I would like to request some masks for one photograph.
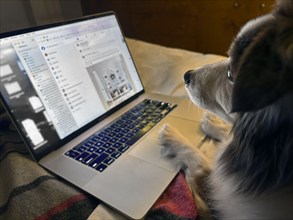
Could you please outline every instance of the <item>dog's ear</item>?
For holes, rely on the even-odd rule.
[[[276,2],[276,6],[274,14],[277,16],[289,17],[293,18],[293,1],[291,0],[277,0]]]
[[[256,36],[252,42],[242,55],[239,65],[236,71],[236,77],[233,89],[232,102],[232,112],[246,112],[258,110],[270,104],[287,92],[293,90],[293,23],[291,19],[288,21],[282,21],[281,23],[277,20],[270,26]]]

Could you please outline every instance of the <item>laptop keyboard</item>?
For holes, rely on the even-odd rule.
[[[65,153],[65,155],[74,159],[100,172],[102,172],[133,145],[137,141],[177,106],[174,104],[155,100],[145,99],[120,117],[108,126],[104,128],[77,146]]]

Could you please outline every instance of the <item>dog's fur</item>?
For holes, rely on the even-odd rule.
[[[190,71],[185,74],[186,88],[193,102],[217,115],[233,126],[230,133],[226,131],[224,125],[218,133],[210,117],[206,117],[202,128],[221,142],[215,160],[210,162],[201,150],[192,146],[185,137],[174,128],[169,125],[164,125],[160,133],[160,140],[163,147],[162,154],[172,160],[179,169],[183,169],[194,193],[200,214],[218,219],[293,219],[293,213],[293,0],[279,0],[276,5],[276,9],[270,14],[251,21],[244,26],[232,44],[229,51],[229,58],[225,61]]]

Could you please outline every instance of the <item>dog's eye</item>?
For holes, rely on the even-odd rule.
[[[228,70],[227,75],[229,81],[232,85],[234,83],[233,76],[230,70]]]

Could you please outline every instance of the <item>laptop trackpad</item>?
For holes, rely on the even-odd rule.
[[[195,145],[199,143],[203,137],[203,135],[200,130],[200,124],[196,122],[188,120],[170,116],[169,116],[159,124],[152,130],[142,138],[132,150],[130,150],[128,154],[135,157],[149,162],[160,167],[173,171],[175,170],[175,168],[168,159],[162,158],[160,152],[162,147],[158,144],[158,135],[159,131],[163,124],[167,123],[175,127],[186,137]]]

